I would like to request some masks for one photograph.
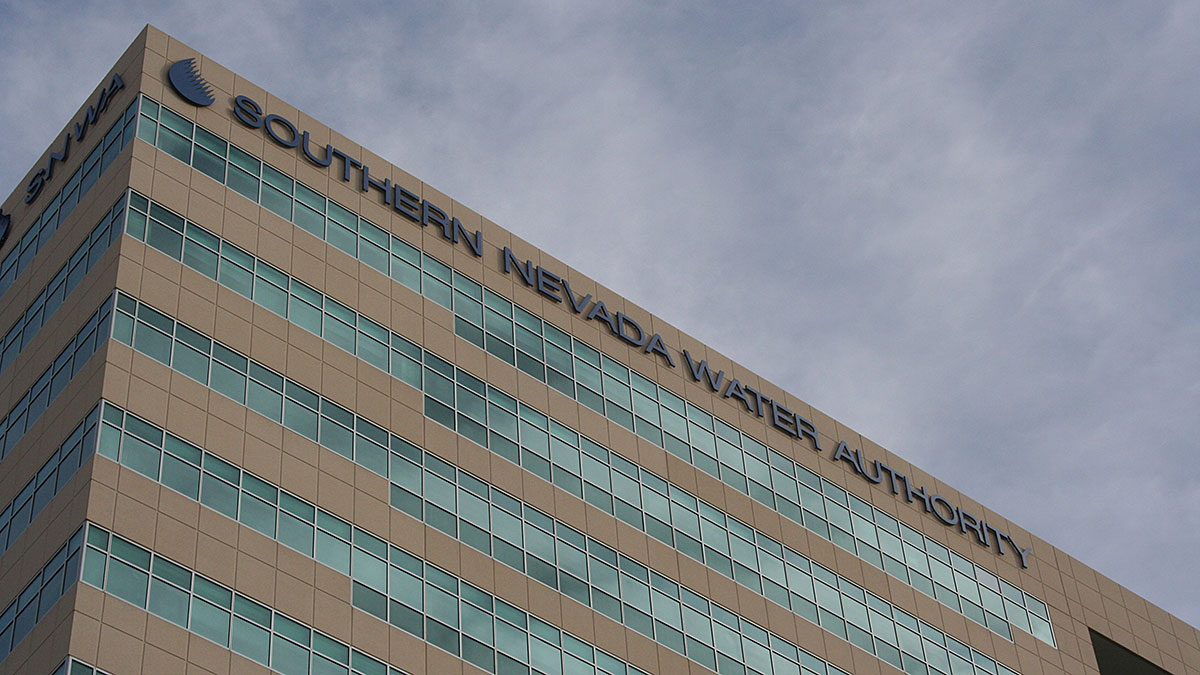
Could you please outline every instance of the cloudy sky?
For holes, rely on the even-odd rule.
[[[0,184],[15,186],[148,20],[644,306],[1193,624],[1200,626],[1200,272],[1200,4],[1141,1],[1123,3],[624,3],[598,3],[413,4],[192,3],[193,9],[161,10],[158,3],[0,3],[0,129],[5,129]]]

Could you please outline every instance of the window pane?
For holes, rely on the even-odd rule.
[[[236,616],[233,618],[232,649],[237,652],[251,659],[266,665],[268,661],[270,642],[269,633],[261,627]]]
[[[108,581],[105,590],[113,595],[129,602],[141,608],[145,608],[147,599],[147,587],[149,579],[149,574],[115,558],[110,558]]]
[[[192,598],[191,630],[204,637],[223,646],[229,646],[230,613],[199,598]]]
[[[151,583],[148,611],[180,626],[187,627],[189,600],[189,594],[155,577]]]
[[[273,644],[271,665],[272,669],[282,673],[295,673],[299,675],[306,675],[309,671],[309,651],[277,635],[273,639]]]

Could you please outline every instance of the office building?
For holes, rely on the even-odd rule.
[[[2,207],[7,220],[0,269],[0,673],[532,673],[1020,674],[1200,673],[1200,634],[1191,627],[603,286],[166,34],[148,26],[98,84]]]

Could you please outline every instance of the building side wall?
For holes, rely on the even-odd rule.
[[[455,334],[455,314],[140,139],[131,142],[4,297],[0,330],[12,324],[127,188],[137,192],[611,450],[1024,675],[1098,674],[1089,626],[1174,674],[1200,675],[1200,632],[624,298],[153,27],[146,28],[114,68],[126,84],[105,120],[111,121],[141,92],[241,148],[728,423],[944,546],[1047,602],[1057,648],[1017,629],[1008,641],[698,468]],[[686,587],[854,674],[898,674],[900,670],[427,417],[423,393],[138,240],[125,235],[115,242],[1,380],[0,413],[12,407],[113,289],[127,293]],[[0,508],[12,500],[69,432],[101,398],[649,672],[709,672],[683,656],[390,506],[388,480],[115,340],[103,346],[0,465]],[[85,519],[411,673],[482,671],[352,606],[350,578],[105,456],[92,457],[0,560],[0,603],[6,604]],[[247,659],[82,582],[74,587],[1,665],[0,672],[49,672],[69,654],[110,672],[182,672],[185,665],[216,673],[268,671]],[[322,169],[235,120],[228,102],[245,94],[310,133],[313,146],[333,145],[384,178],[441,207],[484,241],[482,257],[403,217],[354,182],[342,181],[340,165]],[[993,524],[1034,551],[1025,569],[1013,553],[1001,557],[881,485],[871,485],[831,453],[842,442]],[[593,295],[663,337],[677,363],[673,368],[618,339],[601,324],[539,294],[502,266],[504,248],[567,279],[576,293]],[[783,435],[765,419],[692,378],[680,349],[805,416],[820,430],[820,447]],[[164,82],[170,63],[195,56],[218,101],[206,109],[187,104]],[[4,205],[15,218],[5,254],[37,215],[38,202],[22,212],[23,185]],[[74,165],[61,166],[53,193]]]

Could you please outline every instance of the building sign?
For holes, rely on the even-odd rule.
[[[189,102],[198,107],[206,107],[212,104],[215,100],[212,94],[212,88],[200,74],[194,57],[175,62],[168,70],[168,80],[177,93]]]
[[[958,528],[963,534],[972,533],[980,545],[991,548],[993,544],[999,555],[1005,555],[1005,544],[1018,556],[1021,567],[1026,569],[1031,548],[1022,549],[1012,537],[983,519],[977,518],[961,507],[953,505],[939,494],[929,494],[924,487],[914,488],[908,477],[875,459],[869,467],[860,450],[852,450],[842,441],[834,451],[832,460],[845,462],[861,477],[874,484],[884,484],[895,495],[903,495],[909,504],[919,499],[925,512],[931,514],[944,525]]]
[[[685,364],[689,376],[723,398],[738,400],[748,412],[766,420],[771,427],[793,439],[810,442],[815,451],[824,452],[817,427],[797,412],[721,370],[714,371],[704,359],[696,360],[688,350],[669,347],[659,333],[651,333],[634,317],[610,310],[603,299],[576,292],[561,274],[517,257],[507,246],[499,251],[501,267],[506,274],[515,275],[527,288],[556,303],[566,303],[574,314],[603,325],[616,337],[673,369]],[[261,129],[276,145],[297,150],[314,166],[332,169],[334,175],[365,193],[375,193],[381,202],[421,228],[432,226],[450,243],[463,243],[476,258],[484,255],[482,231],[469,231],[460,220],[447,214],[444,209],[386,178],[373,177],[371,168],[330,144],[315,147],[308,132],[283,116],[267,113],[260,104],[246,95],[236,95],[231,112],[240,123],[250,128]],[[1006,548],[1016,554],[1022,567],[1028,567],[1030,548],[1021,548],[1012,537],[937,494],[929,494],[924,487],[914,488],[907,477],[875,459],[869,466],[861,453],[840,442],[830,456],[831,461],[847,463],[864,481],[883,486],[910,503],[920,500],[923,510],[945,525],[973,535],[979,545],[995,549],[999,555],[1006,555]],[[194,77],[203,83],[197,72]]]
[[[96,125],[116,93],[124,87],[124,83],[118,74],[114,73],[108,85],[102,89],[95,103],[89,107],[80,120],[75,123],[73,129],[64,134],[61,152],[51,152],[44,168],[39,169],[32,177],[27,185],[24,202],[29,205],[39,196],[43,189],[54,177],[56,165],[65,162],[69,159],[73,140],[75,144],[82,142],[90,129]]]
[[[354,182],[363,193],[376,191],[383,203],[401,215],[423,227],[433,225],[440,229],[444,238],[454,243],[463,240],[475,256],[483,256],[482,232],[468,232],[463,224],[456,218],[451,217],[441,208],[386,178],[382,180],[372,176],[370,167],[354,159],[343,151],[328,144],[314,151],[308,130],[302,131],[292,122],[277,114],[266,114],[258,103],[246,96],[238,95],[234,100],[234,116],[243,124],[251,128],[262,129],[271,140],[283,147],[293,149],[299,147],[307,160],[316,166],[326,168],[333,166],[335,173],[345,182]]]

